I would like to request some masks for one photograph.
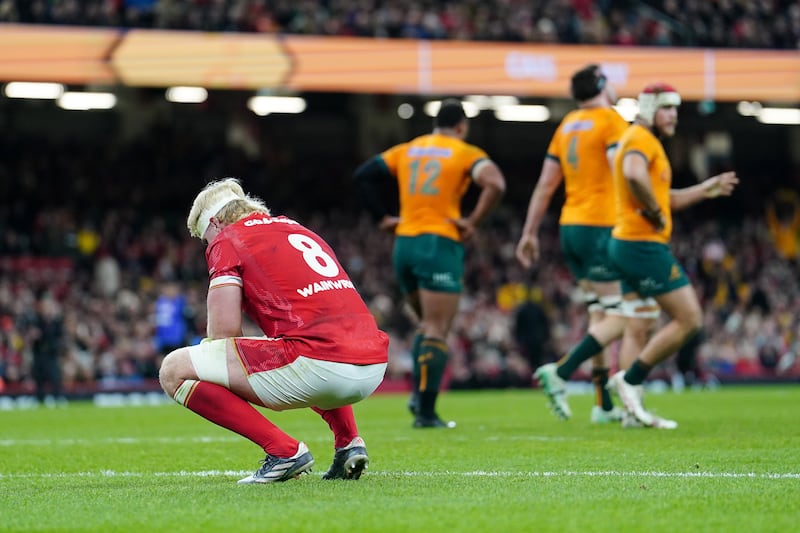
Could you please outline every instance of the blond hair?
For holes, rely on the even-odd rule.
[[[212,217],[216,217],[223,223],[230,224],[254,213],[270,214],[269,210],[261,199],[245,194],[237,178],[226,178],[221,180],[210,182],[194,199],[187,221],[187,227],[191,236],[202,238],[206,231]]]

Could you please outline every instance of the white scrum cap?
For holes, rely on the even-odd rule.
[[[657,108],[664,107],[680,106],[681,102],[681,98],[676,89],[671,86],[664,83],[656,83],[647,86],[638,96],[639,111],[638,115],[652,125]]]

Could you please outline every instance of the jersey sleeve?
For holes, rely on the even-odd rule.
[[[382,159],[390,173],[396,177],[401,155],[407,150],[407,143],[403,143],[394,146],[379,154],[381,159]]]
[[[477,167],[477,165],[483,161],[489,161],[490,159],[487,153],[482,149],[473,145],[466,145],[465,149],[463,152],[463,157],[465,165],[465,173],[469,176],[474,179],[474,171]]]
[[[635,153],[642,155],[647,161],[648,165],[652,163],[654,155],[653,145],[645,135],[631,135],[625,145],[624,150],[623,157]]]
[[[242,269],[242,263],[234,247],[229,239],[217,239],[210,244],[206,251],[206,257],[208,266],[210,282],[209,288],[211,289],[222,286],[233,285],[243,287],[241,271]]]

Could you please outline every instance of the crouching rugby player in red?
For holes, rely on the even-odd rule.
[[[180,348],[167,355],[160,369],[160,383],[167,394],[197,414],[258,444],[267,455],[260,469],[238,482],[244,484],[284,481],[311,471],[314,460],[306,445],[279,429],[254,406],[261,406],[277,411],[310,407],[327,422],[334,435],[334,460],[323,479],[358,479],[369,463],[364,440],[360,437],[351,405],[369,396],[382,381],[388,362],[388,337],[380,329],[329,245],[323,239],[291,218],[272,215],[262,201],[245,193],[236,179],[229,178],[208,184],[195,198],[187,222],[190,233],[208,243],[206,253],[209,275],[207,339],[198,345]],[[243,312],[262,329],[264,336],[243,337]]]

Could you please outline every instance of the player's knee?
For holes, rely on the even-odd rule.
[[[656,325],[656,319],[646,318],[630,317],[626,323],[626,327],[625,334],[639,341],[647,342],[646,341]]]
[[[625,318],[620,315],[612,315],[607,315],[600,321],[591,325],[588,329],[588,333],[594,337],[602,346],[606,346],[616,339],[622,336],[625,325]]]
[[[696,335],[702,327],[703,318],[701,309],[698,307],[687,310],[687,312],[681,315],[680,321],[684,331],[687,340]]]
[[[165,357],[160,367],[159,374],[159,381],[162,388],[167,395],[173,396],[180,383],[185,377],[181,375],[182,359],[182,355],[185,349],[180,349],[172,352]]]

